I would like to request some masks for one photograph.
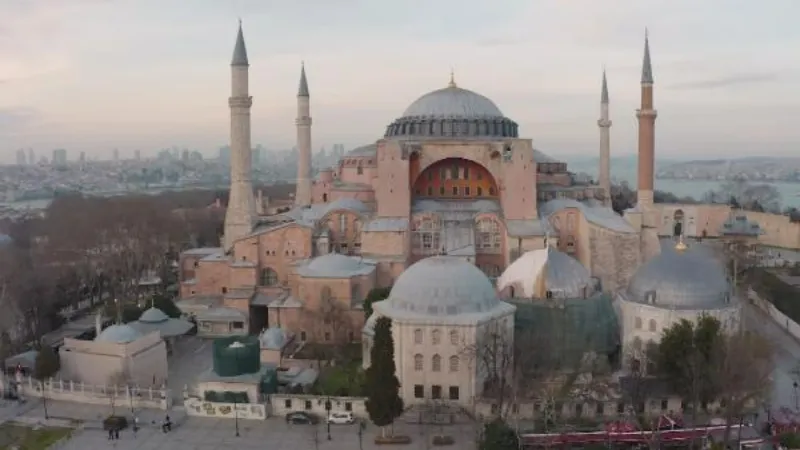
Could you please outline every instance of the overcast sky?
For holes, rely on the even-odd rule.
[[[15,0],[0,1],[0,160],[11,161],[16,148],[31,147],[41,155],[57,147],[67,148],[73,160],[81,150],[94,157],[109,157],[114,146],[125,156],[140,148],[145,155],[170,145],[198,149],[210,155],[228,141],[229,66],[239,16],[243,20],[250,65],[254,142],[273,148],[292,147],[295,137],[294,118],[300,62],[305,60],[311,92],[314,148],[340,143],[350,147],[376,141],[390,122],[421,94],[446,86],[452,66],[458,85],[490,97],[506,115],[520,124],[520,134],[551,155],[593,154],[597,151],[600,84],[603,65],[607,68],[611,101],[613,155],[635,152],[637,107],[645,26],[649,28],[656,92],[658,155],[664,157],[797,153],[800,148],[800,2],[796,0],[433,0]]]

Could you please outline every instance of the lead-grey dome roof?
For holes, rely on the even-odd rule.
[[[401,117],[464,118],[487,118],[491,117],[500,118],[504,117],[502,112],[489,98],[469,90],[452,85],[428,93],[415,100],[405,111]]]
[[[421,315],[440,316],[487,312],[491,310],[500,303],[493,287],[486,275],[474,265],[461,259],[443,256],[435,256],[426,258],[412,265],[398,277],[387,300],[392,309]]]
[[[730,285],[721,265],[697,245],[688,247],[684,250],[676,250],[674,245],[664,245],[659,255],[654,257],[642,266],[634,275],[628,287],[629,300],[667,308],[686,309],[712,309],[727,306],[731,298]]]
[[[142,337],[142,334],[130,326],[125,324],[114,324],[103,330],[95,339],[95,341],[122,344],[130,343]]]
[[[537,281],[541,279],[544,283],[543,290],[551,293],[554,298],[562,298],[571,299],[584,298],[594,294],[596,283],[587,269],[576,259],[567,254],[548,246],[547,248],[530,251],[524,254],[507,267],[499,279],[497,285],[499,291],[512,287],[514,297],[524,297],[533,298],[537,297]],[[543,273],[544,277],[540,278]]]

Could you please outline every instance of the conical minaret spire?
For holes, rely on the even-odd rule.
[[[305,68],[302,63],[297,101],[298,109],[296,121],[297,135],[298,167],[295,197],[295,205],[300,207],[309,206],[312,202],[311,159],[311,130],[312,120],[310,114],[310,98]]]
[[[251,124],[250,111],[252,104],[252,98],[249,94],[249,66],[241,22],[240,20],[231,66],[232,76],[231,86],[232,90],[229,102],[231,117],[230,140],[231,158],[230,162],[231,176],[231,181],[228,205],[226,212],[223,241],[224,251],[230,251],[236,241],[251,233],[256,214],[251,177],[252,154],[251,145]]]
[[[610,129],[612,122],[609,118],[609,99],[606,72],[604,69],[603,71],[601,93],[601,100],[600,117],[597,123],[600,130],[600,140],[599,177],[599,185],[603,191],[603,203],[608,206],[610,205]]]
[[[645,31],[645,41],[643,61],[642,69],[641,84],[653,84],[653,78],[651,61],[649,45],[649,37],[647,29]]]
[[[642,69],[641,92],[641,103],[636,115],[638,119],[638,164],[637,203],[641,210],[652,209],[653,203],[654,175],[655,143],[655,120],[657,116],[657,112],[654,108],[653,81],[653,74],[651,62],[648,31],[645,31],[645,44]]]

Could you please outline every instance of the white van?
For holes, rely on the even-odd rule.
[[[352,424],[356,421],[352,413],[353,412],[333,412],[328,415],[327,422],[331,424]]]

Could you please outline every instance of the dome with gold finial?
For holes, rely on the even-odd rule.
[[[724,269],[719,263],[706,249],[698,245],[688,246],[681,236],[676,244],[668,243],[662,246],[662,252],[648,261],[638,269],[632,278],[625,294],[628,300],[664,308],[679,309],[715,309],[730,306],[732,295],[732,288]]]
[[[503,137],[518,137],[518,125],[513,121],[505,117],[501,111],[492,100],[480,94],[458,86],[451,70],[450,79],[446,87],[425,94],[413,102],[400,117],[387,127],[385,137],[442,138],[450,137],[454,138]]]

